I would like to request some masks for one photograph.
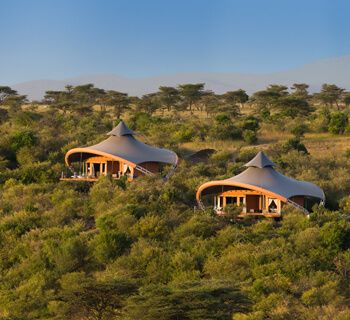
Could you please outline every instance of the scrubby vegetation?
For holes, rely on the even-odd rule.
[[[9,87],[0,88],[0,319],[160,319],[164,320],[227,319],[235,320],[280,319],[350,319],[350,277],[350,198],[349,93],[333,85],[324,85],[319,93],[309,95],[306,84],[295,84],[290,91],[285,86],[273,85],[248,97],[244,89],[219,95],[204,90],[204,84],[184,84],[177,88],[161,87],[158,92],[138,98],[114,91],[104,91],[91,85],[68,87],[63,91],[47,92],[43,101],[29,102]],[[316,183],[326,191],[327,207],[314,207],[309,219],[291,208],[286,208],[282,221],[262,220],[238,220],[215,216],[211,211],[194,210],[196,188],[204,181],[229,177],[240,172],[242,165],[261,149],[266,150],[283,174]],[[175,174],[166,182],[156,176],[142,177],[133,182],[113,181],[103,177],[95,184],[58,182],[64,167],[64,153],[71,148],[101,141],[121,116],[148,143],[171,148],[177,152],[182,160]],[[217,150],[203,161],[186,161],[189,155],[204,148]]]

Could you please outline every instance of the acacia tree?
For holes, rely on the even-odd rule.
[[[309,85],[304,83],[294,83],[291,88],[293,92],[293,95],[299,98],[306,99],[310,98],[309,97],[309,93],[308,91]]]
[[[88,84],[84,85],[76,86],[75,87],[68,85],[66,86],[64,91],[47,91],[44,97],[44,102],[50,105],[52,108],[60,110],[65,114],[68,111],[81,115],[91,112],[94,105],[103,103],[103,100],[105,95],[105,91],[99,88],[95,88],[93,84]]]
[[[54,105],[59,103],[61,97],[62,91],[58,91],[48,90],[50,91],[46,91],[44,97],[43,102],[52,105]]]
[[[200,100],[201,108],[201,112],[204,108],[207,114],[207,118],[210,115],[215,114],[218,112],[219,112],[220,101],[217,95],[215,95],[212,91],[208,91],[204,93]]]
[[[103,282],[87,277],[82,272],[73,272],[62,277],[60,282],[61,286],[61,293],[58,299],[63,302],[62,307],[57,311],[57,315],[64,318],[77,319],[83,319],[100,320],[120,318],[122,312],[122,308],[124,307],[126,298],[132,294],[136,289],[135,285],[125,281],[113,281]]]
[[[268,86],[266,90],[269,92],[274,93],[279,96],[287,96],[288,94],[288,87],[283,85],[272,84]]]
[[[288,96],[282,97],[278,100],[277,105],[278,109],[280,110],[283,115],[288,116],[292,118],[294,118],[298,116],[307,116],[312,110],[312,109],[309,104],[305,99],[293,96],[294,95],[290,95]]]
[[[10,113],[15,113],[21,110],[21,106],[25,103],[28,102],[27,98],[25,95],[21,95],[15,94],[17,95],[11,95],[7,96],[5,100],[4,99],[3,104],[8,106],[9,108]]]
[[[286,86],[280,85],[271,85],[265,90],[256,92],[252,95],[251,100],[255,105],[261,109],[274,109],[282,113],[282,115],[287,116],[294,118],[300,115],[308,115],[312,110],[306,98],[306,92],[307,85],[303,84],[294,84],[293,86],[294,94],[289,94]]]
[[[339,103],[345,90],[344,89],[339,87],[334,84],[323,84],[322,87],[321,92],[315,94],[316,99],[327,106],[331,107],[335,104],[338,110],[339,110]]]
[[[264,90],[258,91],[253,94],[250,99],[251,101],[258,109],[271,108],[275,107],[278,103],[279,99],[288,95],[287,87],[286,86],[276,85],[270,85]]]
[[[159,89],[158,96],[160,104],[165,107],[168,111],[170,111],[172,107],[176,105],[176,104],[179,100],[180,99],[179,92],[176,88],[172,87],[164,86],[160,86]]]
[[[228,320],[232,319],[233,313],[247,311],[249,307],[249,300],[236,288],[229,283],[218,281],[205,281],[201,282],[196,282],[186,283],[179,287],[174,288],[163,286],[154,286],[143,288],[139,295],[132,296],[129,300],[126,308],[127,314],[131,319],[145,320],[158,319],[168,320],[183,319],[190,319],[195,320],[204,319],[213,320],[217,319]]]
[[[10,88],[11,87],[5,86],[0,86],[0,105],[4,105],[8,107],[10,112],[14,113],[20,110],[21,106],[28,101],[26,95],[19,95],[17,91]]]
[[[183,84],[178,86],[179,92],[183,103],[186,108],[192,113],[192,109],[200,100],[203,94],[204,88],[204,83],[200,83],[196,84]]]
[[[89,113],[92,111],[92,107],[96,104],[99,103],[101,98],[104,94],[105,93],[103,89],[95,88],[93,84],[85,84],[87,85],[83,85],[77,86],[72,89],[72,93],[74,101],[74,110],[78,115],[82,115],[85,113]]]
[[[3,104],[6,99],[10,96],[16,96],[18,95],[17,91],[12,89],[8,86],[0,86],[0,105]]]
[[[150,93],[152,94],[147,94],[142,96],[137,102],[137,108],[151,115],[158,109],[160,108],[160,105],[159,98],[157,94],[158,93]]]
[[[68,85],[64,88],[67,90],[63,91],[46,91],[43,101],[53,108],[62,111],[65,115],[68,111],[72,110],[76,103],[74,100],[73,94],[73,90],[74,86]]]
[[[127,93],[122,93],[117,91],[111,90],[109,90],[103,98],[101,103],[105,106],[109,106],[113,107],[114,115],[115,115],[118,120],[126,110],[129,109],[130,100]]]
[[[240,90],[230,91],[226,92],[223,96],[224,101],[228,104],[233,105],[239,104],[241,108],[242,108],[247,101],[248,101],[249,97],[245,90],[239,89]]]
[[[343,96],[342,101],[345,105],[347,107],[349,107],[350,103],[350,92],[345,92]]]

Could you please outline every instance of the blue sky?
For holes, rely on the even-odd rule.
[[[350,23],[348,17],[350,1],[332,0],[165,0],[0,0],[0,83],[7,84],[36,79],[60,79],[89,74],[113,74],[129,77],[142,77],[183,72],[223,72],[266,73],[288,69],[322,59],[350,54]]]

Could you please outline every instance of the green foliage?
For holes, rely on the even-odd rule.
[[[295,125],[291,130],[291,132],[295,137],[299,138],[303,137],[306,132],[308,131],[308,126],[303,123]]]
[[[223,125],[231,122],[230,119],[230,117],[226,114],[220,114],[216,116],[215,119],[217,123]]]
[[[106,264],[111,261],[120,256],[124,253],[130,248],[132,241],[128,234],[118,229],[118,225],[114,219],[116,218],[112,215],[103,215],[96,220],[96,225],[98,232],[91,245],[91,248],[94,253],[94,255],[100,263]]]
[[[307,100],[298,97],[292,96],[286,96],[284,97],[279,99],[278,104],[279,109],[281,109],[281,111],[282,115],[294,118],[298,116],[307,116],[312,110]]]
[[[193,107],[196,103],[198,103],[203,93],[204,87],[204,83],[199,83],[197,84],[187,84],[179,85],[178,89],[180,94],[182,98],[182,102],[186,108],[188,108],[191,112]]]
[[[130,125],[131,128],[138,131],[143,132],[147,131],[149,127],[153,121],[153,119],[149,114],[141,112],[138,112],[133,114],[129,121]]]
[[[345,132],[346,128],[348,125],[348,115],[342,112],[335,112],[331,114],[330,120],[328,128],[329,132],[333,133],[334,134],[342,134]]]
[[[285,86],[273,85],[248,97],[244,90],[230,91],[221,96],[205,90],[202,84],[161,87],[158,92],[139,98],[113,91],[104,91],[90,84],[47,93],[41,104],[20,108],[25,99],[9,87],[0,87],[0,292],[0,319],[216,319],[334,319],[341,320],[350,318],[348,302],[350,298],[350,199],[350,166],[345,137],[333,139],[328,133],[348,134],[347,111],[337,111],[348,103],[348,96],[334,86],[322,88],[323,101],[318,95],[309,96],[307,84],[294,84],[290,93]],[[227,178],[240,173],[243,165],[256,154],[257,148],[267,149],[280,171],[288,176],[318,184],[326,191],[327,207],[313,206],[309,219],[293,208],[284,207],[282,221],[266,219],[236,220],[239,208],[231,206],[229,217],[218,217],[210,208],[205,211],[194,210],[196,188],[205,181]],[[103,177],[93,184],[58,182],[64,168],[64,155],[70,148],[98,143],[121,115],[138,134],[138,138],[146,143],[175,149],[181,159],[174,175],[165,182],[158,176],[143,177],[131,182]],[[202,161],[186,161],[187,157],[200,149],[216,149]],[[331,150],[328,138],[343,143],[338,152]],[[321,149],[315,152],[315,142]],[[263,144],[252,147],[246,144]]]
[[[94,208],[96,213],[99,214],[103,212],[106,209],[108,205],[108,201],[112,198],[116,191],[116,189],[113,183],[109,177],[107,177],[101,176],[98,182],[94,184],[90,190],[90,203],[93,208]]]
[[[201,283],[187,283],[175,288],[163,287],[156,287],[144,288],[140,293],[140,295],[130,299],[128,309],[131,319],[145,319],[143,320],[160,319],[168,320],[175,319],[187,319],[191,320],[202,319],[231,319],[232,313],[246,310],[247,299],[233,286],[228,283],[212,282],[204,281]]]
[[[0,124],[1,124],[8,120],[8,111],[6,109],[2,108],[0,108]]]
[[[253,144],[257,142],[257,135],[255,131],[251,130],[244,130],[242,136],[243,136],[243,140],[249,144]]]
[[[129,237],[124,233],[113,230],[109,230],[107,231],[101,231],[99,235],[97,235],[93,244],[94,248],[94,253],[97,259],[102,263],[107,263],[111,261],[121,255],[130,247],[131,241]]]
[[[256,132],[259,128],[259,126],[260,128],[259,121],[256,117],[252,116],[249,116],[245,118],[242,125],[242,129],[244,130],[248,130]]]
[[[17,151],[21,148],[24,147],[29,147],[33,146],[37,143],[37,139],[32,131],[21,131],[14,133],[11,137],[11,149],[16,152]]]
[[[332,250],[337,251],[348,248],[349,244],[349,231],[347,225],[342,221],[343,222],[333,223],[329,222],[322,226],[320,233],[322,240],[327,247]]]
[[[225,100],[225,102],[232,105],[239,104],[243,105],[244,104],[248,101],[249,97],[245,90],[239,89],[240,90],[230,91],[226,92],[223,96]]]
[[[135,291],[135,285],[126,281],[118,280],[105,282],[94,279],[87,276],[81,272],[67,273],[60,279],[61,293],[58,300],[52,302],[50,306],[53,313],[57,314],[57,319],[67,318],[74,319],[91,319],[102,320],[106,319],[117,318],[121,315],[126,298]]]
[[[325,104],[325,105],[332,106],[334,103],[339,108],[338,104],[344,91],[344,89],[340,88],[337,86],[333,84],[323,84],[320,93],[315,94],[316,99]]]
[[[216,117],[216,121],[214,127],[213,125],[210,131],[210,135],[213,139],[218,140],[227,140],[240,139],[242,136],[242,131],[236,126],[232,122],[229,116],[225,114],[221,114]]]
[[[308,153],[307,149],[303,143],[302,144],[299,137],[295,137],[290,139],[283,145],[283,149],[287,152],[291,150],[295,150],[306,154]]]

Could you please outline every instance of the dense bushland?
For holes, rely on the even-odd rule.
[[[305,84],[295,84],[290,93],[286,87],[274,85],[249,97],[242,89],[221,95],[205,91],[203,84],[187,85],[176,88],[161,87],[159,92],[139,98],[113,91],[106,92],[91,85],[67,88],[61,92],[48,92],[43,101],[30,103],[8,87],[0,88],[0,319],[235,319],[349,319],[350,275],[350,162],[347,134],[350,130],[348,122],[348,93],[334,85],[324,85],[320,93],[310,95]],[[327,207],[314,207],[309,219],[291,208],[286,208],[281,223],[270,220],[236,220],[215,216],[211,210],[204,211],[194,210],[196,188],[204,181],[229,177],[240,172],[243,166],[260,149],[265,149],[283,174],[317,183],[326,191]],[[113,181],[103,177],[96,184],[58,182],[64,167],[64,153],[71,148],[101,141],[122,115],[131,128],[140,133],[139,140],[174,149],[182,160],[175,174],[166,183],[157,176],[139,178],[133,182]],[[205,147],[215,148],[216,152],[203,161],[188,161],[188,155]],[[331,150],[318,149],[327,141],[332,145]]]

